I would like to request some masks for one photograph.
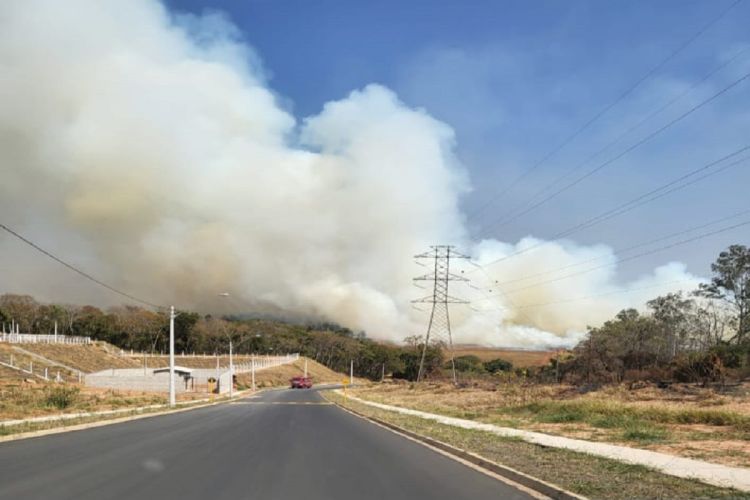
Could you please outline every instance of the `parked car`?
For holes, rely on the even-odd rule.
[[[312,377],[296,376],[290,379],[291,388],[298,389],[308,389],[312,387]]]

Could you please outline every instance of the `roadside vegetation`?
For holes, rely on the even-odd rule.
[[[407,430],[442,441],[456,447],[473,452],[491,460],[592,499],[627,500],[637,498],[648,499],[748,499],[750,495],[735,490],[711,486],[695,481],[673,477],[639,466],[626,464],[585,454],[544,447],[509,438],[504,438],[480,431],[462,429],[415,417],[373,408],[332,393],[326,393],[327,398],[361,414],[377,418],[399,426]]]
[[[82,388],[76,385],[53,384],[5,383],[0,385],[0,420],[7,420],[54,415],[65,413],[90,412],[140,406],[144,406],[167,403],[165,396],[160,394],[130,393],[126,391],[100,390],[88,388]]]
[[[426,367],[427,381],[417,384],[393,382],[356,391],[361,397],[395,405],[507,426],[596,441],[605,441],[732,465],[750,467],[750,385],[746,381],[750,373],[750,248],[735,244],[722,252],[712,266],[713,278],[690,295],[670,294],[649,301],[645,312],[628,308],[598,327],[589,329],[588,334],[574,349],[556,352],[544,365],[519,366],[501,358],[480,357],[481,351],[461,352],[454,360],[459,382],[453,386],[448,350],[435,353]],[[409,337],[406,342],[417,354],[425,346],[421,338]]]

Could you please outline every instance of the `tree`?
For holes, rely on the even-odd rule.
[[[732,245],[720,254],[716,261],[710,266],[714,275],[709,284],[701,284],[698,293],[702,296],[723,301],[731,305],[735,311],[737,322],[737,332],[731,340],[735,340],[739,344],[744,343],[750,330],[750,249],[742,245]]]
[[[694,304],[693,300],[684,298],[680,292],[661,296],[647,302],[647,306],[652,310],[652,315],[662,329],[660,347],[659,357],[674,358],[678,352],[685,348],[689,331],[688,318]]]
[[[5,294],[0,297],[0,309],[4,310],[5,315],[19,324],[21,333],[38,333],[31,330],[36,321],[40,304],[32,297],[27,295]]]

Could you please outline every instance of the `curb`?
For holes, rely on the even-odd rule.
[[[62,425],[51,428],[0,436],[0,444],[6,442],[14,441],[68,432],[72,432],[121,423],[147,418],[179,413],[217,405],[231,403],[237,399],[251,395],[248,389],[237,394],[231,399],[227,399],[188,406],[183,408],[167,409],[159,411],[138,414],[115,418],[98,420],[81,424],[69,425]],[[266,389],[258,389],[252,396],[262,392]],[[139,408],[133,408],[132,412],[138,412]]]
[[[552,484],[533,477],[511,468],[489,460],[477,454],[464,450],[434,439],[405,429],[401,427],[374,417],[368,416],[338,403],[332,402],[338,407],[352,414],[376,424],[387,428],[414,440],[425,444],[480,468],[519,484],[555,500],[588,500],[587,498],[568,491]]]

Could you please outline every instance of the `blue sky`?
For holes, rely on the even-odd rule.
[[[407,105],[421,107],[456,130],[458,156],[469,171],[474,189],[462,202],[468,215],[541,158],[729,6],[735,0],[619,1],[342,1],[299,1],[167,0],[171,10],[199,13],[217,10],[225,13],[263,60],[272,87],[298,119],[318,113],[322,106],[374,81],[392,88]],[[750,142],[750,81],[746,81],[696,113],[541,208],[500,228],[490,224],[565,172],[574,167],[639,120],[698,82],[704,75],[750,45],[750,5],[743,1],[587,130],[493,204],[467,221],[475,237],[490,236],[509,242],[530,234],[546,238]],[[605,243],[618,248],[654,238],[749,208],[750,162],[572,237],[583,243]],[[705,275],[714,256],[730,243],[750,244],[748,226],[623,265],[619,271],[629,278],[670,259],[686,262],[692,272]],[[750,50],[589,165],[596,166],[750,70]]]

